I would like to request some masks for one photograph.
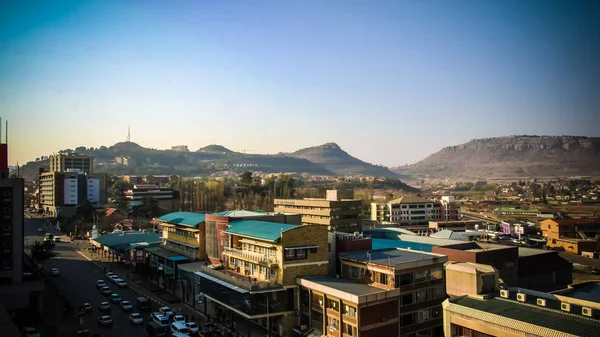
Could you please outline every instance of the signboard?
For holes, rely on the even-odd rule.
[[[98,203],[100,200],[100,183],[99,179],[88,179],[87,184],[87,198],[90,202],[91,203]]]
[[[64,179],[64,204],[67,205],[77,205],[78,197],[78,183],[77,179]]]

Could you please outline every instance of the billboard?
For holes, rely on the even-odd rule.
[[[64,204],[67,205],[77,205],[78,201],[78,180],[76,179],[64,179]]]
[[[91,203],[96,203],[100,202],[100,180],[98,179],[88,179],[87,184],[87,198],[90,202]]]

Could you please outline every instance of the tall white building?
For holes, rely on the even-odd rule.
[[[384,203],[371,203],[371,220],[380,221],[388,221],[403,224],[426,224],[430,221],[436,221],[441,219],[441,208],[439,203],[416,196],[403,196],[403,197]]]

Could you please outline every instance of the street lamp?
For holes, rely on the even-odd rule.
[[[267,318],[267,337],[270,337],[270,333],[271,329],[270,325],[269,308],[269,302],[268,293],[263,293],[263,295],[265,295],[266,300]]]

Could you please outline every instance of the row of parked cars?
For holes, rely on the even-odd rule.
[[[129,315],[129,319],[132,324],[143,324],[144,322],[143,317],[138,313],[133,312],[133,305],[130,301],[122,299],[118,293],[113,293],[111,289],[107,284],[105,280],[101,279],[96,281],[96,287],[104,296],[108,297],[108,301],[101,302],[98,306],[98,310],[105,313],[110,312],[112,307],[111,303],[120,307],[123,311],[132,313]],[[107,279],[116,284],[118,287],[123,288],[127,286],[127,283],[117,275],[109,271],[106,275]],[[98,324],[105,326],[109,326],[113,324],[112,318],[108,315],[103,315],[98,318]],[[85,312],[92,312],[92,306],[88,303],[84,303]]]
[[[151,322],[149,322],[147,328],[149,336],[154,337],[166,336],[168,330],[170,335],[175,337],[194,336],[203,336],[199,326],[194,322],[190,322],[186,321],[184,316],[180,314],[175,314],[169,307],[165,306],[160,308],[157,312],[152,312],[150,315]]]

